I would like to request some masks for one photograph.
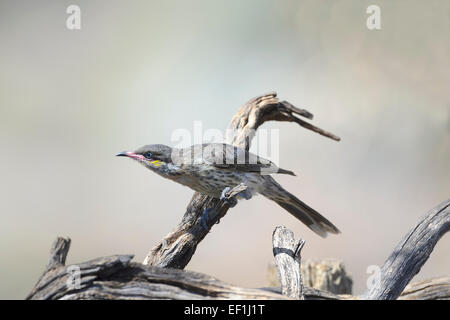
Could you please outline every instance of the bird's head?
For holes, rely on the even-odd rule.
[[[121,152],[115,156],[123,156],[131,158],[137,161],[146,167],[153,171],[160,173],[167,169],[168,164],[172,163],[172,148],[168,146],[160,144],[153,144],[144,146],[134,151],[129,151]]]

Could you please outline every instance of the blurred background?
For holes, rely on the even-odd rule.
[[[4,1],[0,1],[0,210],[1,214],[0,233],[0,298],[23,298],[35,284],[44,269],[52,242],[58,235],[71,237],[72,244],[67,263],[71,264],[110,254],[135,253],[135,261],[142,261],[148,251],[179,222],[193,191],[157,176],[133,162],[113,157],[116,153],[151,143],[174,145],[170,134],[180,128],[192,130],[194,121],[202,121],[203,129],[225,129],[234,113],[250,98],[268,91],[277,91],[280,98],[315,114],[313,123],[342,137],[339,143],[289,123],[268,123],[262,127],[280,129],[279,165],[297,173],[298,177],[276,176],[278,181],[337,225],[343,234],[321,239],[274,203],[262,197],[242,202],[230,211],[199,246],[187,269],[202,272],[239,286],[260,287],[267,285],[267,266],[272,260],[271,235],[276,225],[284,225],[306,240],[303,258],[342,258],[354,281],[354,294],[364,292],[368,265],[381,265],[394,247],[423,214],[450,196],[450,1],[262,1]],[[444,236],[415,280],[450,274],[450,236]],[[381,30],[369,31],[366,26],[366,7],[375,2],[381,9]],[[67,7],[73,3],[81,7],[81,30],[66,29]]]

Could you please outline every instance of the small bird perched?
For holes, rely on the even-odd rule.
[[[241,195],[244,199],[249,199],[256,194],[261,194],[274,201],[306,225],[317,234],[325,238],[328,232],[336,234],[341,232],[332,223],[316,211],[287,191],[269,175],[273,173],[296,175],[291,171],[285,170],[278,167],[272,162],[240,148],[228,144],[214,143],[193,145],[187,148],[179,149],[160,144],[146,145],[133,152],[122,152],[116,156],[124,156],[134,159],[149,169],[164,177],[189,187],[194,190],[212,197],[225,200],[225,193],[234,187],[242,183],[248,187]],[[236,203],[230,203],[231,207]]]

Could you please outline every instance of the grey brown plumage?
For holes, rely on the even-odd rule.
[[[219,199],[223,191],[227,186],[231,188],[243,182],[247,187],[247,195],[261,194],[274,201],[306,225],[313,231],[322,237],[326,237],[328,233],[339,233],[340,231],[327,219],[286,190],[274,180],[270,173],[296,175],[291,171],[280,168],[270,161],[240,148],[226,144],[201,144],[182,149],[173,148],[163,145],[147,145],[133,152],[125,152],[118,155],[131,157],[153,171],[164,177],[189,187],[196,191]]]

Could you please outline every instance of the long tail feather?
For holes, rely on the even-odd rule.
[[[274,179],[272,179],[270,188],[265,188],[261,193],[268,198],[274,201],[302,222],[315,233],[324,238],[330,233],[336,234],[340,233],[339,229],[327,219],[315,210],[287,191],[277,183]]]

